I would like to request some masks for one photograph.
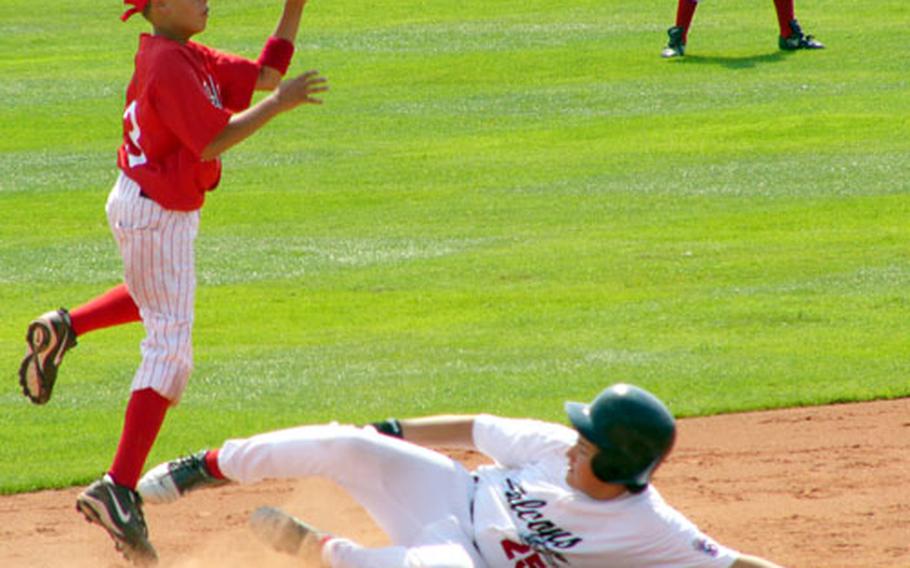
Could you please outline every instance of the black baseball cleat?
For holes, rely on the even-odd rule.
[[[19,381],[25,395],[35,404],[46,404],[50,398],[57,376],[58,369],[66,352],[76,345],[76,337],[73,331],[69,314],[65,308],[43,314],[30,323],[26,335],[27,350],[19,369]]]
[[[143,500],[148,503],[169,503],[175,501],[189,491],[205,487],[212,487],[227,484],[228,480],[216,478],[211,473],[205,463],[206,449],[194,454],[163,463],[156,466],[144,475],[138,484],[137,489]]]
[[[798,21],[794,19],[790,21],[791,35],[787,37],[779,36],[779,46],[781,50],[792,51],[803,49],[823,49],[825,46],[814,38],[812,35],[804,35]]]
[[[273,549],[286,554],[308,558],[318,561],[321,554],[322,547],[328,536],[300,520],[279,509],[270,507],[261,507],[252,513],[249,520],[250,527],[258,538]]]
[[[667,58],[682,57],[685,52],[685,45],[683,42],[684,31],[682,27],[674,26],[669,28],[667,33],[669,38],[667,47],[665,47],[661,53],[662,58]]]
[[[88,522],[99,525],[106,530],[113,540],[117,549],[129,561],[138,566],[154,566],[158,560],[157,553],[148,538],[148,531],[141,508],[141,499],[136,492],[126,487],[117,485],[108,474],[88,486],[76,499],[76,510],[83,514]]]

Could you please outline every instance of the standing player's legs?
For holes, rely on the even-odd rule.
[[[779,45],[780,49],[791,51],[803,49],[821,49],[825,46],[816,40],[810,35],[804,35],[800,26],[795,17],[794,8],[794,0],[774,0],[780,30],[779,41]]]
[[[131,400],[128,406],[122,439],[110,474],[120,484],[134,489],[168,405],[178,403],[192,370],[192,345],[191,340],[196,282],[195,271],[194,242],[198,229],[199,212],[166,211],[153,201],[141,195],[138,186],[122,175],[116,192],[108,202],[109,219],[123,258],[126,284],[139,307],[146,334],[141,344],[142,359],[133,379]]]
[[[179,400],[192,369],[191,335],[195,289],[195,265],[193,245],[198,228],[198,212],[179,212],[164,210],[154,202],[142,196],[137,185],[121,175],[108,201],[108,217],[123,259],[126,284],[139,309],[147,334],[141,345],[142,361],[134,377],[120,441],[111,469],[102,479],[94,483],[77,498],[77,506],[89,520],[102,525],[133,560],[153,560],[156,554],[150,543],[135,488],[143,466],[164,420],[168,407]]]
[[[678,57],[684,55],[687,42],[687,35],[698,4],[698,0],[678,0],[676,19],[675,25],[668,29],[668,33],[669,39],[667,47],[662,51],[662,57],[667,58]]]
[[[775,8],[778,20],[780,32],[780,37],[786,38],[793,34],[789,23],[795,19],[794,12],[794,0],[774,0]]]

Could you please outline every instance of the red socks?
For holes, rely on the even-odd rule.
[[[73,330],[77,336],[96,330],[132,322],[141,321],[139,309],[135,302],[129,293],[125,284],[120,284],[103,294],[72,310],[70,316]]]
[[[205,459],[205,465],[210,475],[217,479],[226,479],[224,475],[221,471],[218,465],[218,457],[219,449],[214,449],[206,452]]]
[[[774,0],[775,7],[777,12],[780,30],[780,35],[785,38],[790,36],[793,32],[790,26],[790,22],[795,19],[794,10],[794,0]]]
[[[124,424],[118,448],[111,468],[108,472],[117,484],[133,489],[136,487],[143,467],[150,451],[157,437],[171,402],[152,389],[143,389],[132,393],[126,409]]]
[[[789,23],[795,19],[794,10],[794,0],[774,0],[774,2],[777,13],[781,37],[789,37],[793,33]],[[683,29],[683,35],[682,40],[684,44],[687,42],[687,35],[698,4],[697,0],[679,0],[675,26]]]
[[[682,40],[683,44],[687,44],[687,34],[694,16],[695,11],[698,5],[697,0],[679,0],[676,19],[676,27],[682,28],[683,32]]]

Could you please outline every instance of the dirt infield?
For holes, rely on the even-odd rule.
[[[910,399],[893,401],[733,415],[681,421],[677,450],[658,474],[657,484],[666,498],[716,539],[730,546],[767,557],[788,567],[910,568]],[[332,484],[318,480],[264,483],[253,487],[231,486],[192,494],[175,505],[147,506],[146,516],[164,567],[301,567],[299,562],[264,550],[244,528],[250,511],[263,504],[279,505],[325,529],[377,546],[386,540],[358,506]],[[0,567],[125,567],[108,538],[96,527],[86,524],[72,508],[78,488],[0,498]],[[462,456],[470,463],[478,463],[478,455]]]

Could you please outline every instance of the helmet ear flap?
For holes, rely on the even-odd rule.
[[[592,457],[591,462],[592,471],[597,478],[604,482],[613,482],[617,479],[624,477],[625,473],[622,469],[621,465],[625,462],[624,456],[616,449],[602,448]]]
[[[593,473],[599,480],[609,483],[621,483],[628,486],[643,487],[647,485],[650,472],[658,462],[650,460],[648,449],[642,446],[637,447],[631,448],[600,448],[597,454],[591,458],[591,465]]]

